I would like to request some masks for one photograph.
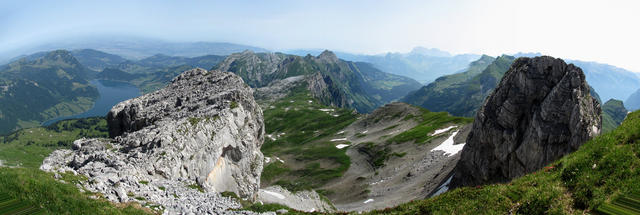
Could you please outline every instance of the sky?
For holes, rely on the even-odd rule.
[[[467,53],[486,54],[495,56],[520,52],[537,52],[557,57],[606,63],[640,73],[640,62],[638,53],[640,46],[640,1],[630,0],[609,0],[605,1],[579,0],[534,0],[530,1],[508,0],[481,1],[449,0],[436,1],[426,0],[377,0],[373,1],[351,0],[324,0],[320,1],[288,0],[250,1],[246,0],[224,1],[119,1],[96,1],[92,0],[64,1],[43,0],[25,1],[2,0],[0,7],[0,51],[17,50],[26,46],[91,35],[128,35],[180,42],[198,41],[227,42],[256,46],[273,50],[304,49],[325,49],[364,54],[377,54],[387,52],[407,52],[418,46],[441,49],[456,54]]]

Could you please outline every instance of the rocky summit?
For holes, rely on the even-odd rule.
[[[477,185],[498,182],[505,182],[509,180],[537,170],[568,153],[575,151],[585,142],[599,133],[601,128],[600,104],[589,93],[589,88],[582,70],[572,64],[568,65],[561,59],[544,56],[533,58],[520,58],[515,61],[492,94],[485,100],[484,104],[478,112],[456,168],[452,182],[452,187]]]
[[[81,139],[74,142],[71,150],[59,150],[52,153],[43,163],[41,169],[46,171],[61,172],[69,171],[87,176],[89,181],[81,183],[83,187],[89,191],[102,193],[105,198],[118,202],[135,201],[158,204],[165,209],[165,213],[209,213],[218,214],[229,208],[241,207],[229,198],[221,197],[218,192],[231,191],[246,199],[254,199],[258,192],[263,164],[263,156],[260,149],[264,139],[263,112],[253,99],[252,91],[239,76],[228,72],[208,71],[201,69],[194,69],[185,72],[173,79],[171,84],[161,90],[133,99],[122,102],[112,108],[107,117],[110,139]]]

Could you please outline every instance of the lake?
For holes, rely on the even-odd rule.
[[[141,94],[140,90],[135,86],[128,83],[115,81],[103,80],[93,80],[89,82],[96,87],[99,92],[99,97],[93,107],[89,110],[85,112],[78,114],[70,116],[62,117],[55,118],[42,123],[43,126],[47,126],[59,121],[67,119],[80,118],[94,117],[99,116],[106,116],[110,109],[114,106],[120,102],[133,98],[140,96]]]

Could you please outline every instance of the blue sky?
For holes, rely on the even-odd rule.
[[[196,41],[229,42],[258,46],[274,50],[305,48],[319,48],[360,53],[406,52],[417,46],[442,49],[454,53],[473,53],[495,55],[520,52],[538,52],[559,57],[602,62],[640,72],[640,61],[637,53],[640,48],[640,12],[640,4],[632,0],[625,1],[557,0],[519,1],[515,0],[475,1],[452,0],[444,1],[398,1],[351,1],[325,0],[321,1],[287,0],[256,1],[64,1],[43,0],[39,1],[1,1],[0,7],[0,52],[30,45],[68,38],[91,35],[116,34],[147,37],[172,41]]]

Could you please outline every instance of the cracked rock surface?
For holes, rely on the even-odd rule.
[[[241,206],[232,199],[220,196],[219,192],[228,191],[237,193],[241,198],[254,200],[258,192],[263,164],[263,156],[259,149],[264,139],[264,125],[262,111],[252,96],[253,91],[237,76],[232,73],[194,69],[185,72],[173,79],[171,84],[159,91],[119,103],[111,109],[107,117],[110,139],[81,139],[75,141],[71,150],[57,150],[44,160],[41,170],[59,172],[71,172],[87,176],[88,180],[80,184],[88,191],[101,193],[104,198],[117,202],[137,201],[145,205],[155,205],[169,214],[209,214],[250,213],[227,210]]]
[[[537,170],[569,153],[575,151],[585,142],[599,133],[601,128],[601,108],[597,100],[590,96],[589,88],[582,70],[572,64],[567,65],[562,59],[545,56],[533,58],[520,58],[515,61],[498,86],[486,100],[478,112],[456,168],[452,183],[453,187],[472,186],[489,183],[504,182]]]

